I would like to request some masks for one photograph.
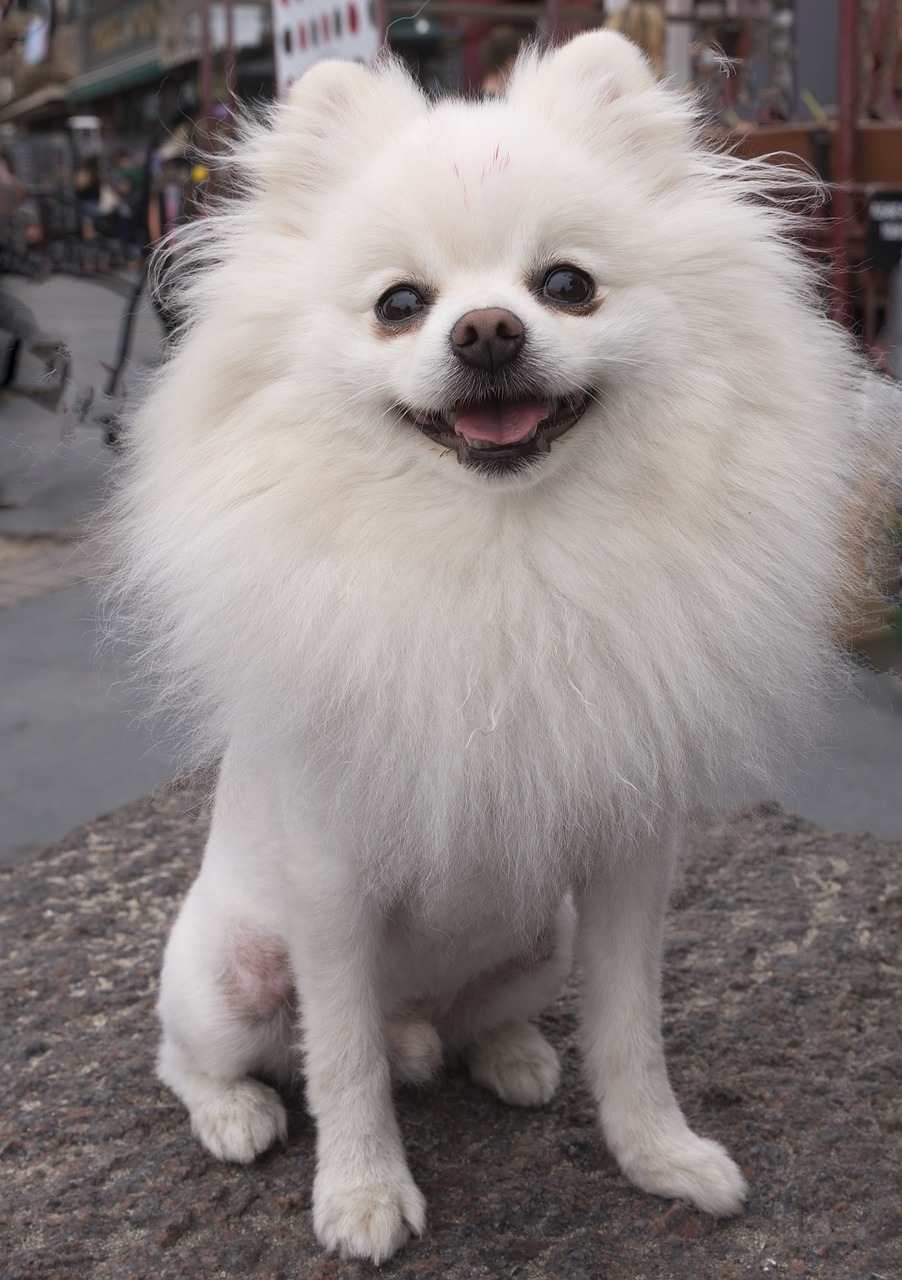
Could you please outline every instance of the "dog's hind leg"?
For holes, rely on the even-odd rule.
[[[278,942],[242,920],[220,913],[206,893],[203,874],[186,898],[166,949],[158,1008],[164,1029],[158,1059],[158,1075],[188,1107],[194,1132],[206,1148],[219,1159],[247,1163],[287,1133],[286,1111],[277,1091],[253,1077],[258,1072],[283,1080],[290,1074],[290,1046],[294,1020],[293,991],[289,961]]]
[[[662,1196],[687,1199],[706,1212],[722,1217],[740,1211],[746,1192],[743,1176],[720,1144],[697,1136],[687,1125],[667,1078],[661,1032],[660,972],[664,914],[668,898],[676,842],[667,838],[598,873],[579,905],[579,952],[583,981],[584,1064],[587,1080],[596,1101],[605,1138],[625,1175],[639,1187]]]
[[[557,1052],[530,1020],[555,1000],[571,969],[576,915],[569,900],[563,901],[552,924],[530,951],[468,985],[458,996],[439,1030],[450,1049],[462,1051],[472,1080],[494,1092],[503,1101],[513,1105],[534,1106],[549,1102],[560,1081],[560,1065]]]

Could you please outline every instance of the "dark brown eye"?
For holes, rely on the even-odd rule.
[[[594,282],[587,274],[573,267],[567,266],[556,266],[547,272],[542,283],[541,292],[546,300],[558,306],[577,307],[584,305],[593,299],[595,292]]]
[[[393,288],[381,297],[376,306],[376,314],[383,323],[390,325],[401,324],[421,312],[427,305],[426,301],[416,289],[408,285],[402,285]]]

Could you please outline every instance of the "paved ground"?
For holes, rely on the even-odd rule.
[[[173,772],[173,760],[133,718],[115,666],[98,660],[87,562],[77,546],[86,521],[96,509],[115,458],[104,445],[97,424],[78,422],[75,407],[89,389],[103,387],[129,282],[121,280],[118,293],[86,280],[55,277],[42,284],[15,283],[15,292],[30,304],[44,327],[67,338],[73,351],[73,382],[62,413],[52,415],[28,401],[0,394],[0,500],[15,504],[0,508],[0,813],[0,862],[16,859],[99,813],[131,800],[166,782]],[[902,687],[897,680],[864,672],[857,678],[857,694],[839,708],[832,734],[819,755],[801,764],[796,778],[786,778],[778,800],[830,830],[902,836]],[[129,386],[151,373],[161,354],[159,328],[146,307],[139,316]]]

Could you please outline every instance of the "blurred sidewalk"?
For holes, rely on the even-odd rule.
[[[96,507],[112,458],[102,439],[102,429],[89,418],[78,423],[78,403],[94,392],[95,408],[104,401],[102,391],[115,358],[119,325],[134,281],[131,276],[117,275],[101,279],[54,276],[39,284],[16,277],[3,277],[2,287],[27,305],[50,336],[64,340],[72,352],[70,382],[59,410],[54,414],[25,397],[0,391],[0,535],[48,533],[58,537],[73,534]],[[162,351],[159,326],[149,306],[143,301],[134,328],[130,365],[122,382],[127,392],[160,361]],[[36,381],[41,368],[26,358],[18,381]]]
[[[0,393],[0,501],[16,502],[0,512],[0,862],[16,859],[97,815],[134,799],[169,780],[174,765],[168,753],[155,744],[147,728],[135,725],[128,693],[109,661],[97,664],[93,599],[86,583],[87,563],[73,541],[98,505],[115,460],[95,423],[78,423],[72,407],[91,385],[100,393],[115,354],[117,332],[130,284],[124,277],[117,282],[119,293],[87,279],[53,277],[42,285],[12,280],[9,287],[32,308],[45,329],[69,342],[73,354],[72,385],[65,399],[69,411],[54,415],[24,399]],[[840,705],[829,740],[773,798],[828,830],[902,837],[902,681],[862,671],[856,678],[857,695]],[[137,319],[128,383],[132,388],[160,362],[161,344],[157,321],[146,304]]]
[[[115,353],[118,329],[132,281],[123,275],[103,284],[88,279],[54,276],[40,284],[5,277],[2,285],[30,307],[44,329],[67,342],[72,352],[71,381],[60,410],[54,414],[25,398],[0,391],[0,815],[0,862],[13,861],[98,814],[142,795],[169,780],[174,765],[145,728],[137,725],[114,663],[96,658],[95,602],[87,582],[88,560],[76,542],[102,498],[115,459],[95,422],[78,423],[75,405],[94,387],[98,403]],[[137,319],[126,385],[133,385],[159,362],[162,353],[159,325],[146,304]]]
[[[774,796],[785,807],[828,831],[889,837],[902,837],[902,678],[861,669],[854,677],[854,695],[843,699],[830,722],[830,732],[818,750],[803,761]]]

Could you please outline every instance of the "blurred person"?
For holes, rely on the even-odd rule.
[[[726,87],[732,74],[733,64],[720,42],[718,30],[712,25],[701,29],[690,45],[690,52],[692,60],[692,79],[698,103],[712,122],[721,121],[726,104]],[[740,129],[750,127],[747,122],[733,120],[732,126]]]
[[[122,149],[116,153],[113,162],[111,178],[116,198],[115,220],[116,234],[125,241],[144,249],[147,243],[147,192],[145,166],[133,157],[129,151]]]
[[[27,304],[4,289],[0,279],[0,387],[13,386],[22,352],[28,352],[45,366],[43,388],[50,394],[63,392],[68,365],[68,354],[62,344],[45,333]],[[35,280],[45,279],[50,273],[49,259],[33,250],[42,242],[43,232],[39,218],[27,199],[27,189],[17,176],[11,158],[0,149],[0,274],[20,274]],[[19,504],[4,499],[0,493],[0,508]]]
[[[16,175],[11,161],[4,151],[0,150],[0,196],[3,200],[2,209],[6,209],[8,203],[24,201],[26,193],[25,188]]]
[[[127,149],[121,149],[115,153],[113,161],[113,180],[116,191],[123,199],[129,199],[139,192],[143,186],[143,167]]]
[[[481,44],[480,55],[484,73],[480,88],[480,94],[486,96],[500,96],[503,92],[525,37],[524,33],[509,25],[498,25],[490,30]]]
[[[178,308],[174,305],[171,273],[179,253],[179,233],[200,211],[203,187],[209,173],[203,164],[197,137],[198,116],[196,110],[180,112],[170,125],[159,132],[149,148],[145,172],[147,249],[156,253],[155,277],[151,289],[152,301],[168,341],[173,338],[179,323]]]
[[[0,150],[0,243],[15,251],[22,252],[39,245],[43,239],[43,230],[36,210],[29,200],[26,188],[16,175],[11,158],[4,152]]]
[[[98,156],[93,155],[84,159],[74,171],[72,181],[73,194],[80,208],[80,227],[83,240],[92,239],[96,233],[95,222],[100,213],[100,203],[102,178]]]
[[[860,114],[873,119],[891,122],[900,120],[898,96],[899,75],[902,70],[902,0],[864,0],[859,19],[861,62]]]
[[[118,234],[119,197],[102,158],[96,155],[87,158],[78,168],[73,176],[73,190],[80,208],[82,238],[87,241],[95,238],[100,233],[110,235]]]
[[[666,19],[660,6],[655,2],[629,3],[625,8],[609,16],[604,24],[607,29],[618,32],[633,41],[644,53],[658,79],[663,79],[665,70]]]

